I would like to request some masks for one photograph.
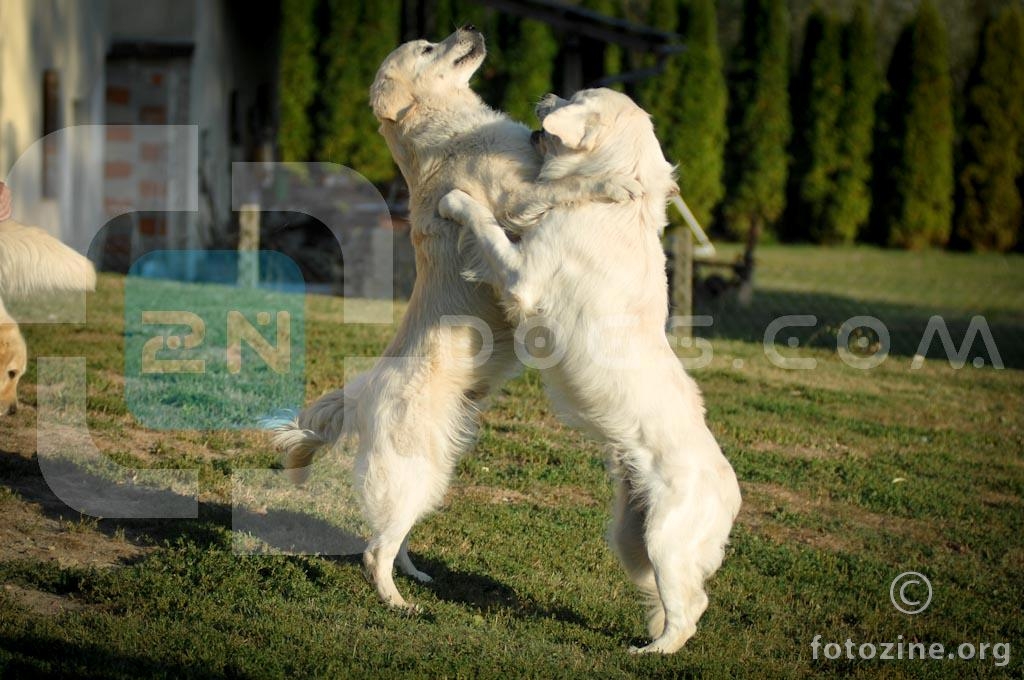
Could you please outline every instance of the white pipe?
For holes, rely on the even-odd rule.
[[[681,196],[677,194],[670,200],[680,213],[691,230],[697,242],[697,246],[694,251],[694,255],[700,257],[711,257],[715,255],[716,251],[713,245]]]

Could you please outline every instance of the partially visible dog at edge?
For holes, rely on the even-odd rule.
[[[676,189],[672,166],[665,160],[648,115],[626,96],[608,89],[581,90],[568,101],[550,95],[537,106],[544,133],[537,138],[546,153],[540,181],[614,173],[637,180],[645,192],[640,200],[615,204],[586,203],[569,209],[553,206],[513,244],[487,207],[459,189],[448,194],[440,204],[440,213],[472,229],[512,323],[533,325],[544,333],[547,355],[540,370],[557,411],[605,445],[617,488],[614,518],[609,538],[631,579],[649,597],[648,628],[653,642],[632,652],[676,652],[695,632],[697,622],[708,604],[703,581],[720,567],[729,533],[741,503],[737,478],[705,422],[701,393],[671,348],[666,336],[667,283],[660,235],[666,223],[666,202]]]
[[[418,519],[441,504],[457,461],[475,440],[479,412],[490,392],[518,370],[511,329],[491,287],[464,280],[458,231],[436,211],[439,200],[454,187],[468,188],[495,211],[506,205],[570,204],[579,200],[627,200],[630,192],[597,182],[592,187],[571,177],[566,183],[534,184],[541,164],[526,127],[489,108],[468,84],[485,57],[484,37],[473,27],[463,27],[438,44],[419,39],[401,45],[384,60],[370,89],[370,103],[391,152],[409,186],[411,234],[417,273],[408,308],[394,337],[375,367],[306,407],[293,421],[277,424],[272,441],[285,452],[284,465],[295,481],[303,481],[316,452],[349,435],[359,435],[353,480],[372,534],[363,556],[364,571],[385,604],[412,609],[394,585],[393,564],[420,582],[431,578],[413,565],[407,550],[408,535]]]
[[[27,347],[17,322],[5,308],[3,300],[45,292],[64,290],[91,290],[95,288],[96,276],[92,265],[87,259],[40,228],[23,225],[12,219],[11,193],[6,184],[0,182],[0,372],[0,417],[16,414],[18,406],[18,385],[27,368]]]

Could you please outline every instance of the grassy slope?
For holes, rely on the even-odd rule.
[[[199,467],[203,494],[199,520],[69,522],[67,530],[151,546],[133,563],[110,569],[13,556],[0,563],[0,580],[17,588],[61,596],[64,612],[53,615],[0,588],[0,669],[14,675],[43,671],[78,676],[200,675],[382,677],[409,670],[423,676],[798,677],[824,672],[905,677],[1020,674],[1024,621],[1019,603],[1024,569],[1024,377],[1019,370],[952,369],[942,360],[911,372],[908,358],[895,356],[873,371],[851,369],[825,349],[803,350],[819,360],[814,371],[784,371],[769,364],[758,343],[716,338],[712,364],[694,372],[706,395],[709,421],[743,483],[745,502],[724,566],[709,584],[711,604],[694,639],[672,658],[632,658],[624,647],[642,637],[641,607],[602,539],[610,496],[598,448],[551,417],[534,373],[516,380],[495,400],[476,450],[461,463],[447,506],[416,530],[411,547],[419,566],[437,579],[425,587],[400,578],[399,587],[427,610],[420,618],[405,618],[380,608],[352,558],[242,556],[232,553],[230,496],[232,468],[270,466],[275,459],[258,433],[147,432],[134,425],[122,399],[121,279],[105,276],[90,303],[89,325],[26,329],[34,355],[80,353],[89,357],[89,424],[99,447],[123,464]],[[926,309],[940,303],[962,311],[974,304],[957,285],[947,297],[911,274],[915,267],[969,283],[980,291],[1010,289],[983,299],[1013,318],[1024,313],[1019,257],[1006,273],[986,260],[941,254],[910,255],[861,250],[824,252],[821,265],[809,250],[766,248],[760,282],[768,291],[780,288],[774,272],[786,272],[796,290],[833,293],[827,275],[855,260],[868,280],[896,276],[900,281],[863,296]],[[854,641],[1012,642],[1015,656],[1006,669],[985,661],[812,661],[809,643],[817,633],[826,641]],[[310,398],[342,380],[342,356],[374,355],[391,333],[387,327],[336,327],[337,301],[312,297],[307,306]],[[52,508],[52,500],[33,490],[34,412],[25,408],[15,419],[0,419],[0,483],[0,510],[28,502]],[[887,591],[894,576],[909,569],[924,572],[936,588],[928,611],[913,618],[894,611]],[[348,510],[326,499],[310,510],[326,519]],[[31,371],[24,400],[34,406]]]

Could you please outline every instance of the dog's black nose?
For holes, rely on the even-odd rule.
[[[477,32],[477,28],[472,24],[467,24],[462,27],[462,30],[467,31],[473,32]]]

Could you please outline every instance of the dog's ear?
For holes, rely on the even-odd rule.
[[[562,144],[571,149],[586,151],[590,150],[594,145],[598,123],[597,116],[578,104],[571,104],[562,107],[546,115],[543,120],[542,127],[546,132],[559,138]]]
[[[386,74],[378,74],[373,83],[370,90],[370,103],[374,114],[380,121],[397,121],[406,110],[414,104],[414,99],[408,89],[394,78]]]

